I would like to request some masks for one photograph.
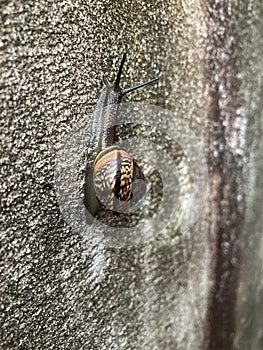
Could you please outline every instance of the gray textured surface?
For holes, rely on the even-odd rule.
[[[238,249],[238,265],[232,264],[238,272],[233,310],[234,345],[236,349],[261,350],[262,298],[262,91],[262,1],[241,1],[239,11],[235,2],[226,1],[226,6],[201,6],[198,1],[133,2],[81,1],[1,1],[0,84],[2,138],[1,155],[3,228],[1,232],[1,349],[203,349],[204,334],[230,340],[223,323],[230,320],[224,313],[219,327],[214,323],[208,326],[205,321],[206,305],[220,303],[225,298],[213,301],[213,295],[209,294],[210,280],[213,276],[214,246],[210,234],[217,234],[213,227],[220,226],[228,233],[228,228],[222,225],[230,216],[236,224],[236,210],[228,204],[240,202],[245,217],[238,229],[238,240],[231,241],[231,235],[227,235],[231,248]],[[223,144],[220,137],[226,137],[227,148],[233,150],[235,160],[240,160],[240,181],[235,192],[229,187],[228,176],[225,183],[213,182],[216,160],[210,158],[210,194],[206,209],[199,221],[188,235],[178,237],[165,245],[124,249],[105,249],[101,246],[91,246],[67,226],[57,206],[53,175],[56,152],[65,136],[78,121],[94,107],[104,73],[111,73],[124,47],[129,51],[129,68],[125,72],[125,81],[143,81],[154,73],[161,77],[158,89],[151,87],[129,97],[134,101],[144,100],[162,105],[176,112],[188,121],[197,135],[205,137],[212,155],[216,158],[217,145]],[[237,66],[239,85],[232,90],[232,76],[227,67],[233,68],[232,58]],[[212,121],[209,115],[213,102],[219,102],[219,120]],[[213,90],[217,77],[222,77],[219,98]],[[211,63],[209,74],[204,78],[205,61]],[[203,132],[207,119],[210,127],[211,135]],[[230,194],[219,200],[217,190]],[[223,164],[228,169],[233,165],[227,162]],[[215,291],[220,291],[220,286],[214,285]]]

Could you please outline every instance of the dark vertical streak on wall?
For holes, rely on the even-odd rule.
[[[209,173],[209,193],[210,193],[208,214],[209,222],[209,236],[211,257],[210,274],[211,286],[209,294],[205,334],[206,348],[210,350],[232,350],[235,331],[235,315],[236,297],[238,282],[239,242],[243,217],[243,204],[244,196],[242,188],[242,159],[241,136],[238,123],[238,110],[239,102],[238,93],[240,85],[238,78],[239,63],[237,58],[239,57],[237,18],[238,13],[236,1],[224,1],[216,2],[212,0],[205,0],[205,7],[207,26],[206,67],[206,76],[208,84],[209,97],[208,120],[206,132],[206,139]]]

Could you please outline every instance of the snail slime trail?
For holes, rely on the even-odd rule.
[[[84,195],[84,202],[87,209],[92,216],[96,215],[100,208],[105,208],[116,214],[127,211],[127,208],[133,207],[144,195],[146,191],[146,187],[145,178],[142,171],[134,159],[125,150],[114,144],[116,141],[116,131],[114,125],[117,120],[118,105],[121,101],[124,95],[159,80],[155,78],[128,88],[121,88],[120,83],[123,68],[126,58],[126,53],[124,53],[122,59],[115,81],[111,83],[106,78],[104,81],[105,85],[98,98],[92,118],[91,127],[91,133],[92,147],[95,151],[95,160],[91,161],[89,155],[86,161]]]

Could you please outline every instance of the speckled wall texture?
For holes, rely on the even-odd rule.
[[[262,242],[263,222],[263,98],[263,63],[263,4],[261,0],[228,0],[224,1],[200,0],[138,1],[47,0],[0,0],[0,100],[1,122],[1,179],[0,304],[0,348],[14,350],[80,349],[175,350],[258,350],[263,348],[262,326],[263,322]],[[160,77],[158,84],[126,97],[126,101],[146,101],[176,113],[188,124],[203,144],[208,166],[208,195],[202,215],[187,233],[173,232],[169,240],[122,248],[109,248],[102,244],[92,245],[68,225],[60,210],[57,200],[54,181],[56,155],[66,136],[78,122],[93,110],[105,75],[112,78],[124,49],[128,52],[128,62],[122,84],[143,81],[155,75]]]

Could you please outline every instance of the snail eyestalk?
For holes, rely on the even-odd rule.
[[[126,58],[126,51],[123,55],[122,59],[116,79],[112,85],[114,91],[116,92],[120,91],[121,95],[122,96],[123,96],[128,93],[143,87],[155,82],[159,80],[158,79],[160,78],[156,77],[148,81],[143,83],[137,84],[134,86],[128,88],[122,89],[120,87],[120,81],[122,73]],[[110,85],[108,81],[104,77],[104,83],[105,81],[106,85]]]
[[[115,82],[113,84],[113,88],[116,93],[120,88],[120,81],[122,73],[123,68],[126,58],[126,51],[123,55],[123,56],[120,67],[119,68]]]
[[[124,95],[128,93],[133,91],[150,84],[156,82],[154,81],[158,81],[159,78],[157,77],[155,78],[154,78],[146,82],[138,84],[132,87],[128,88],[122,90],[122,94]]]

